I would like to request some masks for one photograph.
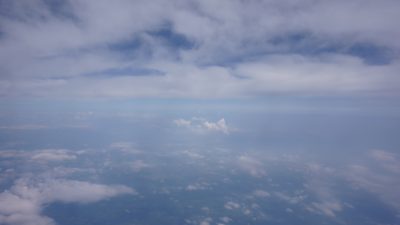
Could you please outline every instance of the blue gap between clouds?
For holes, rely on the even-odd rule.
[[[373,43],[363,42],[354,43],[344,42],[336,42],[327,40],[322,40],[317,37],[313,37],[312,33],[306,32],[294,32],[283,36],[279,36],[274,38],[269,41],[276,46],[282,46],[284,53],[295,53],[305,55],[316,55],[330,53],[334,53],[345,54],[361,58],[366,64],[373,65],[382,65],[389,64],[392,60],[394,56],[393,52],[386,47],[377,45]]]

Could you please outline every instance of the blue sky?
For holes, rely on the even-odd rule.
[[[280,95],[287,96],[388,96],[397,97],[399,93],[399,59],[400,35],[398,27],[400,2],[394,0],[374,1],[355,0],[349,1],[289,1],[140,1],[89,1],[69,0],[51,1],[36,0],[32,1],[0,1],[0,95],[4,98],[14,97],[79,98],[177,98],[196,99],[233,98],[251,98]]]

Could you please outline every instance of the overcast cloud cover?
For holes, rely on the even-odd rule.
[[[341,0],[333,1],[321,0],[243,1],[237,0],[207,1],[155,0],[151,1],[61,0],[54,1],[36,0],[11,1],[1,0],[0,8],[0,96],[17,97],[30,96],[76,98],[85,97],[114,97],[225,98],[253,96],[278,95],[366,96],[398,96],[400,85],[398,74],[399,68],[400,31],[398,27],[400,2],[396,0]]]

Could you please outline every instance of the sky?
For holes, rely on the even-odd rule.
[[[0,0],[0,225],[102,225],[155,224],[217,225],[268,224],[391,225],[400,224],[400,77],[400,0],[390,0],[129,0]]]
[[[269,96],[283,96],[398,97],[400,82],[398,77],[399,65],[400,32],[398,28],[400,2],[393,0],[375,1],[371,0],[333,1],[316,0],[218,1],[137,1],[119,0],[111,2],[105,1],[56,0],[8,1],[0,1],[0,94],[3,98],[22,98],[27,97],[76,99],[87,98],[157,98],[201,99],[254,98]]]

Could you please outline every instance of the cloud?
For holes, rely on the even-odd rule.
[[[0,126],[0,129],[9,130],[34,130],[47,129],[48,127],[48,126],[37,124],[23,124],[25,125],[20,125],[4,126]]]
[[[237,130],[228,126],[224,118],[222,118],[216,122],[212,122],[205,120],[207,119],[199,118],[192,118],[191,120],[179,119],[174,120],[173,122],[179,127],[183,127],[188,128],[194,131],[201,132],[209,132],[207,131],[221,132],[225,134],[229,134],[232,131]]]
[[[224,208],[230,210],[238,209],[240,208],[240,204],[232,201],[229,201],[224,204]]]
[[[198,224],[201,225],[210,225],[212,221],[212,218],[208,217],[204,219]]]
[[[321,213],[327,216],[331,217],[335,217],[337,212],[340,212],[342,209],[342,205],[338,202],[335,201],[331,202],[320,202],[322,203],[313,202],[311,207],[306,208],[310,211]]]
[[[177,119],[175,121],[174,119],[174,123],[178,126],[181,127],[191,127],[192,125],[192,121],[183,119]]]
[[[206,190],[210,188],[210,184],[209,184],[205,182],[195,182],[197,183],[189,184],[186,188],[186,190],[189,191]]]
[[[138,172],[146,168],[151,167],[150,165],[146,163],[141,160],[135,160],[131,165],[131,169],[132,167],[133,171]]]
[[[291,204],[297,204],[303,201],[304,201],[305,198],[306,200],[306,196],[301,194],[297,194],[293,196],[290,196],[282,192],[275,192],[274,195],[280,199],[286,201]]]
[[[310,0],[296,1],[197,1],[186,2],[177,0],[167,3],[160,0],[150,1],[134,1],[118,0],[111,2],[105,1],[61,0],[57,4],[43,0],[4,3],[0,15],[0,96],[11,97],[33,96],[78,98],[85,97],[111,97],[224,98],[285,94],[298,95],[372,95],[398,95],[400,87],[397,72],[400,66],[398,53],[400,33],[397,28],[399,2],[393,0],[371,1],[356,0],[350,1],[314,1]],[[155,71],[163,76],[154,76],[148,71]],[[101,72],[102,76],[87,76]]]
[[[228,223],[232,221],[233,220],[229,217],[226,216],[222,217],[221,216],[220,220],[225,223]]]
[[[126,153],[134,154],[138,154],[142,153],[142,151],[135,148],[134,144],[130,142],[115,142],[110,145],[110,147],[111,149],[120,151]]]
[[[76,156],[72,153],[69,151],[65,149],[45,149],[43,150],[35,151],[31,158],[32,160],[43,161],[58,161],[71,160],[76,159]]]
[[[59,179],[48,179],[39,182],[29,178],[20,178],[10,189],[0,193],[0,224],[21,225],[50,225],[56,223],[51,219],[41,214],[44,205],[55,202],[78,203],[89,203],[98,201],[123,194],[135,194],[136,192],[132,189],[128,187],[120,185],[109,186],[109,185],[96,184],[82,181]]]
[[[263,198],[271,196],[270,195],[270,193],[266,192],[268,191],[260,190],[255,190],[253,193],[253,194],[255,197],[259,197]]]
[[[249,174],[254,177],[262,177],[266,175],[267,174],[261,161],[249,156],[240,156],[238,159],[238,164],[240,168],[241,169]]]
[[[209,130],[214,131],[220,131],[227,134],[228,132],[229,134],[229,130],[227,126],[224,118],[221,119],[215,123],[206,121],[203,124],[204,127]]]
[[[399,160],[400,158],[398,154],[384,150],[371,150],[356,164],[349,164],[343,172],[343,177],[348,181],[356,188],[361,188],[375,194],[386,203],[400,209],[400,195],[398,191],[400,188],[400,171]]]
[[[382,150],[373,150],[370,152],[370,156],[376,160],[381,162],[384,163],[392,163],[396,161],[396,155],[392,153]]]

